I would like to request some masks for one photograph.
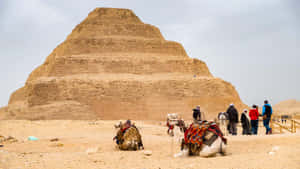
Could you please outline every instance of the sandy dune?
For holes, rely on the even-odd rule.
[[[140,121],[136,122],[142,133],[145,149],[152,151],[152,155],[148,156],[144,155],[143,151],[130,152],[117,150],[112,139],[115,133],[113,126],[117,121],[0,121],[0,133],[4,136],[13,136],[20,141],[16,143],[6,144],[0,150],[0,168],[9,169],[43,169],[65,169],[69,168],[84,169],[153,169],[179,169],[206,168],[217,169],[221,168],[256,169],[295,169],[300,168],[300,134],[276,134],[269,136],[265,136],[261,133],[265,130],[261,127],[259,136],[229,136],[228,152],[228,156],[219,156],[212,158],[190,157],[180,157],[174,158],[174,154],[179,153],[179,131],[176,132],[177,137],[172,138],[166,135],[166,127],[158,122],[144,122]],[[35,141],[27,141],[27,136],[36,136],[41,140]],[[268,154],[273,148],[278,149],[272,154]],[[59,138],[58,142],[50,142],[54,138]]]
[[[288,115],[286,114],[293,115],[299,117],[300,113],[300,101],[294,100],[285,100],[287,101],[283,101],[279,103],[274,106],[274,110],[277,112],[280,112],[277,114],[283,114]]]

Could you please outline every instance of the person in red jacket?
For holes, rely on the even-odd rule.
[[[257,135],[258,125],[258,119],[259,115],[258,108],[255,104],[254,106],[253,104],[252,109],[250,109],[249,114],[251,121],[251,126],[252,134]]]

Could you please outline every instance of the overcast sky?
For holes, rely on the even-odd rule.
[[[23,86],[28,76],[36,67],[44,62],[46,58],[57,45],[65,40],[66,36],[96,7],[130,8],[145,22],[157,26],[167,40],[172,40],[182,43],[190,57],[196,58],[205,61],[213,75],[230,82],[234,85],[245,103],[250,105],[254,103],[261,105],[264,99],[269,99],[272,104],[289,99],[300,99],[300,0],[183,0],[153,0],[149,1],[135,0],[16,0],[0,0],[0,55],[1,59],[0,66],[1,85],[0,92],[0,106],[6,106],[11,92]]]

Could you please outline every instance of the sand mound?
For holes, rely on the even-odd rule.
[[[283,101],[279,103],[274,106],[274,110],[280,114],[300,114],[300,101],[294,100],[285,100],[287,101]]]

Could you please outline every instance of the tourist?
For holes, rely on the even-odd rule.
[[[266,134],[272,134],[272,130],[269,125],[272,113],[272,108],[270,104],[269,105],[268,100],[265,100],[264,103],[264,107],[263,105],[262,109],[263,123],[266,129]]]
[[[218,115],[218,120],[228,120],[228,114],[225,112],[220,112]]]
[[[285,125],[288,117],[287,115],[281,115],[281,116],[282,125],[284,121],[285,123]]]
[[[250,123],[249,119],[246,108],[241,115],[241,120],[240,120],[242,124],[243,131],[242,132],[243,135],[251,135],[250,128]]]
[[[218,123],[220,128],[224,135],[227,135],[227,131],[229,131],[228,128],[228,114],[225,112],[220,112],[218,115]]]
[[[167,124],[166,124],[168,128],[167,133],[168,134],[172,136],[174,135],[173,128],[174,130],[174,124],[172,124],[171,125],[170,120],[171,119],[167,118]]]
[[[229,130],[232,135],[237,135],[237,128],[236,126],[238,122],[238,112],[234,106],[234,104],[230,104],[230,105],[226,112],[228,114],[229,120]]]
[[[195,110],[194,108],[193,111],[193,117],[195,121],[201,121],[201,117],[200,106],[196,106]]]
[[[258,127],[258,121],[259,115],[258,108],[255,104],[254,106],[253,104],[252,109],[250,109],[249,114],[251,121],[251,128],[252,134],[257,135]]]
[[[131,120],[127,120],[125,123],[125,128],[127,128],[131,127]]]

